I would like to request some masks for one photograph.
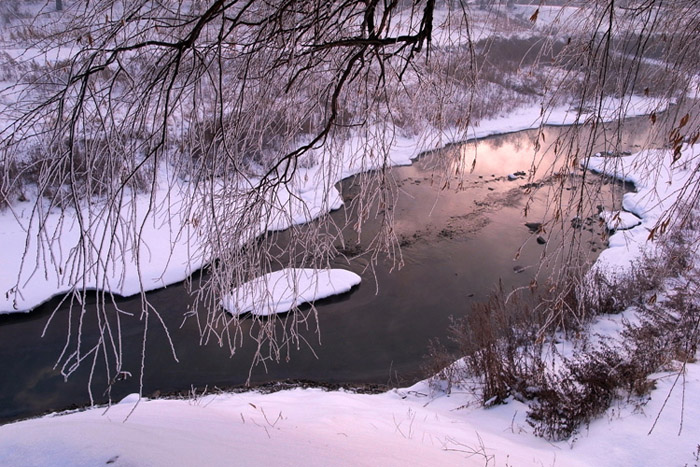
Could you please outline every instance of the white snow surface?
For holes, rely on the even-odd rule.
[[[685,392],[679,386],[673,390],[653,430],[649,433],[674,382],[674,375],[656,374],[657,388],[642,411],[628,406],[614,407],[572,441],[552,443],[535,437],[525,419],[526,406],[517,401],[485,410],[473,404],[473,396],[467,393],[433,394],[426,382],[376,395],[366,395],[316,389],[296,389],[267,394],[255,392],[213,395],[187,400],[142,400],[133,412],[134,396],[106,410],[98,408],[66,415],[51,416],[0,426],[0,465],[92,466],[105,464],[150,466],[218,465],[399,466],[472,465],[506,466],[631,466],[692,465],[700,431],[700,404],[694,403],[700,392],[700,365],[691,364],[685,376]]]
[[[640,409],[625,404],[614,406],[571,441],[551,443],[535,437],[525,419],[527,406],[517,401],[487,409],[479,408],[472,393],[433,393],[426,381],[374,396],[316,389],[295,389],[265,395],[258,392],[213,395],[185,400],[145,400],[133,394],[107,410],[101,407],[68,414],[58,414],[0,426],[0,465],[51,465],[55,466],[130,465],[358,465],[621,466],[696,465],[700,428],[700,364],[690,363],[681,383],[674,374],[655,374],[656,386],[648,403]],[[122,229],[112,236],[108,220],[94,223],[98,232],[114,242],[113,257],[108,259],[94,245],[85,247],[86,258],[104,266],[83,277],[65,268],[78,245],[77,213],[61,217],[58,212],[48,214],[45,232],[60,232],[60,237],[39,237],[31,200],[0,213],[0,313],[27,311],[51,297],[76,287],[99,288],[127,296],[180,281],[208,260],[196,253],[202,244],[197,231],[177,208],[187,192],[185,184],[169,188],[168,175],[163,172],[151,210],[148,197],[138,198],[133,208],[125,204],[121,217],[136,219],[144,225],[138,236]],[[664,165],[646,166],[644,152],[624,158],[591,158],[587,163],[590,168],[634,183],[638,191],[625,195],[623,208],[641,218],[641,225],[614,234],[595,266],[610,272],[627,267],[649,246],[647,235],[690,177],[692,167],[682,164],[700,153],[700,145],[684,148],[681,160],[672,167],[670,150],[664,156]],[[328,169],[320,165],[297,172],[293,191],[309,204],[302,209],[292,203],[295,198],[279,201],[280,210],[266,229],[280,229],[310,220],[342,205],[333,183],[362,169],[357,163],[339,164],[332,181],[318,176]],[[521,108],[471,129],[467,137],[473,138],[537,127],[543,120],[538,107]],[[395,138],[390,164],[408,165],[416,155],[418,138]],[[604,337],[617,334],[626,315],[601,317],[591,331]],[[549,26],[570,12],[541,7],[537,27]],[[543,118],[549,124],[571,123],[576,113],[560,107]],[[634,97],[626,111],[628,116],[647,113],[650,101]],[[432,135],[436,147],[465,136],[458,130]],[[352,155],[367,142],[359,137],[347,144],[345,157]],[[101,205],[81,208],[83,216],[100,216]],[[537,6],[527,6],[522,13],[528,18]]]
[[[26,312],[53,297],[73,290],[90,289],[102,290],[125,296],[160,288],[183,280],[212,259],[204,256],[204,235],[182,208],[193,195],[188,184],[162,168],[158,173],[157,188],[152,194],[138,194],[132,204],[128,195],[117,212],[119,219],[130,219],[130,229],[125,222],[116,222],[104,203],[96,202],[76,210],[42,212],[42,206],[34,210],[34,199],[15,203],[12,208],[0,212],[0,240],[4,248],[0,260],[0,313]],[[362,171],[376,169],[381,161],[364,158],[367,139],[358,135],[346,141],[336,161],[331,164],[321,154],[315,166],[297,169],[287,191],[282,189],[274,200],[267,220],[249,234],[258,235],[270,230],[282,230],[294,225],[303,224],[342,206],[342,199],[334,185],[339,181]],[[450,143],[537,127],[544,123],[558,125],[572,123],[576,118],[576,111],[565,107],[555,108],[543,115],[539,106],[517,108],[492,120],[487,120],[467,130],[451,129],[442,132],[427,128],[424,134],[412,137],[389,135],[391,148],[386,163],[393,166],[408,165],[423,150],[438,148]],[[619,116],[615,109],[621,108],[624,115],[631,116],[649,113],[659,102],[646,98],[633,96],[624,102],[611,98],[605,102],[603,116],[608,120]],[[101,242],[81,244],[80,223],[90,220],[92,236]],[[39,225],[45,213],[45,225],[40,234]]]
[[[606,224],[606,228],[611,231],[620,230],[626,230],[641,224],[641,219],[630,212],[618,210],[612,211],[605,210],[599,213],[599,218]]]
[[[346,292],[350,290],[361,282],[360,276],[350,271],[339,269],[286,268],[282,270],[266,274],[244,284],[222,298],[221,304],[231,314],[241,314],[249,312],[254,315],[265,316],[286,312],[299,305]]]

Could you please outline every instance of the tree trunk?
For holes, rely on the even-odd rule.
[[[63,8],[63,0],[56,0],[56,9],[57,11],[61,11]]]

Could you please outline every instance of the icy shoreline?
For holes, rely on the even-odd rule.
[[[693,175],[693,168],[685,162],[694,161],[700,153],[700,144],[691,145],[683,145],[681,160],[674,165],[671,150],[653,149],[645,150],[632,155],[619,157],[590,157],[581,163],[592,171],[634,184],[635,191],[624,194],[622,202],[622,215],[628,224],[631,218],[636,219],[629,228],[616,230],[609,238],[609,246],[602,251],[592,268],[602,271],[608,275],[626,271],[634,262],[639,260],[650,245],[649,241],[652,230],[674,204]],[[615,220],[613,215],[610,220],[613,227]]]

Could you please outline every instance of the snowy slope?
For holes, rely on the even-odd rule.
[[[673,375],[660,375],[651,400],[642,410],[626,407],[612,409],[571,442],[550,443],[532,435],[530,426],[524,421],[526,407],[516,401],[489,409],[465,406],[474,399],[468,394],[432,397],[426,381],[409,388],[375,395],[323,391],[318,389],[297,389],[265,394],[255,392],[209,396],[188,400],[164,400],[142,401],[131,414],[134,398],[106,410],[98,408],[68,415],[45,417],[0,427],[0,465],[103,465],[111,461],[116,465],[310,465],[388,465],[591,466],[648,466],[692,464],[700,430],[700,404],[694,402],[700,393],[700,365],[692,364],[685,378],[685,409],[682,429],[679,435],[683,398],[680,386],[673,391],[653,431],[648,434],[674,381]]]

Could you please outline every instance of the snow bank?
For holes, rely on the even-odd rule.
[[[323,270],[294,268],[288,268],[261,276],[233,290],[230,294],[223,297],[221,301],[222,306],[231,314],[241,314],[250,312],[254,315],[263,316],[286,312],[304,303],[310,302],[335,295],[347,292],[360,283],[361,277],[350,271],[339,269],[327,269]]]
[[[142,196],[126,200],[119,212],[118,222],[106,213],[103,206],[86,206],[79,212],[71,208],[62,213],[56,208],[44,214],[29,201],[16,204],[12,209],[0,212],[0,241],[6,250],[0,258],[0,313],[29,310],[55,295],[75,289],[100,289],[126,296],[138,293],[142,289],[151,290],[184,280],[191,272],[202,266],[196,255],[191,256],[190,241],[196,234],[178,212],[182,199],[177,190],[169,197],[166,189],[158,189],[153,198],[160,201],[168,197],[169,206],[160,205],[155,211],[149,209],[150,197]],[[90,233],[96,243],[81,243],[81,223],[89,226]],[[136,229],[119,224],[126,219],[133,220]]]
[[[641,219],[630,212],[617,210],[615,211],[610,211],[606,210],[599,213],[599,218],[606,224],[606,228],[610,231],[630,229],[642,223]]]
[[[264,395],[255,393],[231,394],[203,398],[196,401],[162,400],[142,402],[125,424],[124,420],[134,404],[120,404],[113,407],[104,415],[100,409],[60,417],[39,419],[0,427],[0,465],[106,465],[110,460],[117,465],[234,465],[329,466],[484,465],[481,458],[469,460],[461,450],[471,448],[459,443],[473,441],[472,424],[460,423],[460,415],[437,414],[412,400],[404,401],[397,393],[369,396],[314,390],[287,391]]]
[[[693,465],[700,424],[700,405],[693,400],[700,391],[700,365],[691,363],[685,376],[685,392],[677,388],[670,395],[653,431],[649,432],[674,382],[670,375],[656,375],[657,388],[642,412],[626,406],[613,408],[571,442],[550,443],[533,435],[525,419],[528,407],[517,401],[485,410],[470,402],[474,395],[455,392],[450,396],[431,394],[427,382],[377,395],[363,395],[339,391],[327,392],[317,389],[297,389],[268,394],[254,392],[215,395],[186,400],[143,400],[131,414],[135,401],[131,398],[106,410],[98,408],[67,415],[51,416],[0,426],[0,465],[68,465],[72,466],[103,465],[110,462],[120,465],[270,465],[396,466],[473,465],[560,466]],[[679,416],[685,402],[682,430]]]
[[[625,231],[618,231],[609,237],[609,247],[603,251],[594,265],[593,270],[603,270],[607,274],[622,274],[633,263],[641,258],[645,251],[653,247],[654,243],[649,241],[650,232],[684,192],[687,185],[691,182],[700,152],[700,144],[683,146],[680,159],[673,164],[673,150],[645,150],[632,155],[620,157],[591,157],[582,161],[582,165],[593,171],[633,183],[636,191],[623,195],[622,208],[641,220],[635,226]]]
[[[0,314],[28,311],[54,296],[74,290],[103,290],[123,296],[161,288],[182,281],[210,260],[203,255],[204,233],[201,226],[191,221],[191,211],[186,209],[188,199],[196,195],[188,184],[162,170],[158,173],[157,190],[147,195],[127,196],[119,207],[111,213],[104,203],[97,202],[77,210],[70,208],[63,211],[40,204],[35,208],[35,199],[17,203],[10,209],[0,212],[0,240],[6,251],[0,257]],[[280,190],[269,203],[268,216],[257,226],[251,226],[249,236],[257,236],[267,231],[280,230],[311,221],[319,216],[342,206],[341,194],[330,184],[306,183],[293,190]],[[81,226],[87,226],[93,242],[82,242]],[[297,179],[308,178],[309,170],[303,169],[296,174]]]

